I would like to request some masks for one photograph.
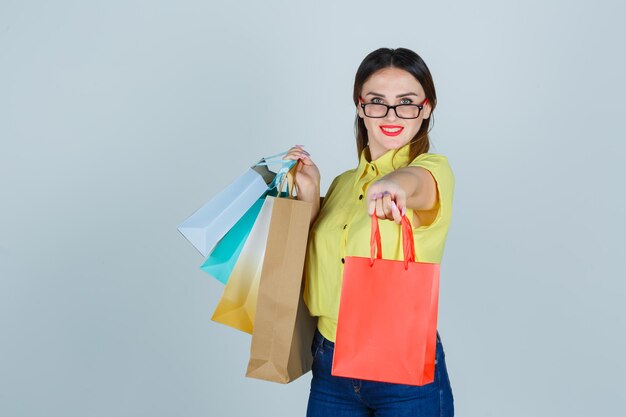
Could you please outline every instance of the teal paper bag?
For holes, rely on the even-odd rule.
[[[200,268],[224,284],[226,284],[240,254],[245,242],[260,211],[266,196],[264,196],[255,202],[219,242],[215,248],[210,254]]]

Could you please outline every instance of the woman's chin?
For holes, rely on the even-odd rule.
[[[377,140],[379,147],[387,150],[391,150],[398,149],[406,145],[409,141],[408,139],[400,138],[384,138]]]

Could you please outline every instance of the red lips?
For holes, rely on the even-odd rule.
[[[387,136],[397,136],[403,131],[404,127],[395,125],[383,125],[379,126],[383,134]],[[389,130],[394,130],[392,131],[387,131]]]

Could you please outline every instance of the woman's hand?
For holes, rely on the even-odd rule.
[[[434,178],[429,171],[421,167],[404,167],[391,172],[369,187],[367,196],[368,208],[370,215],[376,213],[378,218],[393,220],[397,223],[401,223],[401,218],[405,215],[407,208],[420,211],[431,210],[436,206],[438,196],[436,183]]]
[[[302,145],[294,145],[283,158],[284,159],[298,160],[296,169],[295,182],[296,188],[298,195],[307,198],[307,197],[317,195],[316,199],[319,199],[320,181],[320,174],[319,170],[315,164],[311,159],[309,153],[303,149]]]
[[[283,159],[289,159],[298,161],[294,180],[297,193],[298,200],[309,202],[312,204],[311,219],[311,224],[315,221],[320,209],[320,174],[319,170],[315,164],[311,159],[309,153],[305,151],[301,145],[296,145],[290,149]]]
[[[372,184],[368,189],[367,195],[368,209],[370,216],[376,213],[377,218],[393,220],[400,225],[402,217],[406,211],[406,202],[407,198],[406,193],[395,181],[383,178]]]

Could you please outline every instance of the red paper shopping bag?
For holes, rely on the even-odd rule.
[[[374,214],[372,218],[371,243],[371,258],[346,256],[344,270],[332,371],[332,375],[368,380],[415,385],[424,385],[434,381],[440,264],[416,262],[412,227],[406,215],[401,220],[404,260],[392,260],[382,259],[381,241],[377,218]]]

